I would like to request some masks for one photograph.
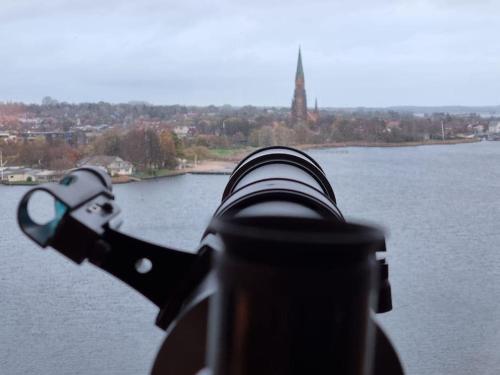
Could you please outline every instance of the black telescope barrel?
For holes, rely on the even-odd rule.
[[[377,302],[378,266],[375,253],[384,247],[384,235],[380,230],[366,226],[346,223],[336,204],[334,192],[321,167],[310,157],[299,150],[278,146],[258,150],[241,161],[232,173],[219,206],[206,232],[218,236],[222,244],[214,252],[213,261],[218,287],[211,304],[209,323],[209,351],[207,359],[213,375],[241,375],[245,374],[274,375],[333,373],[348,375],[365,375],[371,372],[374,350],[374,324],[369,317]]]
[[[239,162],[232,174],[223,194],[223,201],[236,190],[250,183],[266,179],[286,179],[297,180],[321,191],[336,203],[334,192],[322,169],[316,161],[303,152],[295,149],[283,146],[274,146],[260,149],[250,154]]]
[[[228,216],[247,217],[266,216],[316,218],[333,218],[338,221],[344,221],[342,214],[336,205],[334,192],[323,171],[316,161],[306,154],[298,150],[282,146],[276,146],[257,150],[246,157],[238,164],[232,174],[224,192],[221,204],[214,216]]]
[[[214,216],[223,216],[227,215],[240,217],[245,216],[269,216],[315,218],[322,218],[333,217],[340,221],[344,221],[342,214],[335,204],[329,197],[319,190],[299,180],[295,180],[283,178],[268,178],[260,180],[252,181],[240,188],[236,190],[224,200],[217,210]]]

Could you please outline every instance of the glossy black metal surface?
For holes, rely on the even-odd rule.
[[[219,231],[224,243],[224,250],[216,253],[215,267],[219,283],[219,288],[212,302],[209,324],[209,367],[215,375],[236,374],[299,374],[312,373],[367,374],[371,372],[374,349],[374,325],[370,318],[371,307],[374,303],[377,265],[374,255],[384,236],[371,228],[336,222],[325,223],[324,219],[304,219],[255,218],[219,220],[212,224]]]

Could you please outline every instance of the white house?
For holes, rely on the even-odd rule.
[[[9,133],[11,132],[5,131],[1,131],[0,134],[0,139],[7,143],[10,142],[16,142],[17,140],[17,136],[12,134]]]
[[[85,158],[81,160],[77,163],[77,166],[80,167],[87,165],[94,166],[99,166],[105,168],[111,176],[128,176],[134,174],[134,167],[132,163],[125,161],[121,158],[116,156],[98,155]]]
[[[12,169],[6,168],[3,172],[3,181],[10,183],[27,182],[37,182],[36,174],[36,170],[29,168],[18,168]]]
[[[64,175],[66,171],[44,170],[36,170],[35,173],[35,177],[37,182],[41,183],[50,182],[58,182]]]
[[[488,129],[488,133],[491,134],[500,134],[500,121],[491,121],[489,124]]]
[[[184,126],[175,126],[173,130],[174,134],[176,134],[179,138],[183,138],[187,136],[189,133],[190,128],[188,126],[182,125]]]

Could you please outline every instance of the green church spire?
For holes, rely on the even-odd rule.
[[[296,79],[304,79],[304,75],[302,62],[301,53],[301,49],[299,45],[298,61],[297,64]]]
[[[308,113],[307,112],[307,103],[305,87],[305,83],[303,67],[302,63],[301,50],[299,45],[299,51],[298,55],[297,68],[295,79],[295,87],[294,94],[292,102],[291,115],[291,121],[294,125],[307,122]]]

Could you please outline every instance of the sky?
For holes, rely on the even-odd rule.
[[[353,0],[349,1],[201,0],[72,0],[0,0],[0,101],[18,101],[39,103],[45,95],[67,102],[112,102],[145,101],[155,104],[289,106],[292,98],[298,47],[302,48],[307,94],[310,105],[317,96],[320,107],[381,107],[399,105],[500,105],[500,1],[474,0]]]

